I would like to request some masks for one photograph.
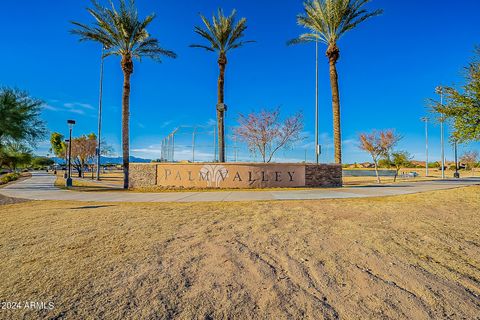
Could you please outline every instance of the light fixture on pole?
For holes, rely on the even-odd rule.
[[[425,123],[425,143],[426,161],[426,167],[425,176],[428,177],[429,175],[429,163],[428,144],[428,117],[424,117],[420,119]]]
[[[98,122],[98,132],[97,143],[96,154],[97,158],[96,169],[96,180],[100,180],[100,176],[101,154],[101,135],[102,113],[102,101],[103,91],[104,57],[104,52],[105,48],[103,45],[102,50],[101,59],[100,74],[100,78],[99,99]]]
[[[72,186],[71,169],[71,159],[72,139],[72,131],[73,127],[75,124],[76,123],[75,120],[67,120],[67,123],[69,127],[69,145],[68,168],[68,175],[66,181],[66,187],[70,187]]]
[[[445,179],[445,160],[444,139],[444,124],[445,118],[443,114],[441,114],[440,119],[441,139],[441,165],[442,179]],[[443,107],[443,96],[444,90],[443,92],[443,87],[439,86],[437,87],[436,88],[436,93],[440,95],[440,106]]]

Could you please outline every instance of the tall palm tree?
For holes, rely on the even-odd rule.
[[[297,16],[297,21],[299,25],[309,29],[310,32],[301,35],[297,38],[288,42],[288,44],[294,44],[319,41],[327,45],[326,55],[329,61],[331,89],[332,93],[333,122],[335,155],[335,163],[342,164],[341,139],[340,114],[340,98],[338,84],[338,77],[336,64],[340,57],[340,51],[337,45],[337,41],[347,32],[353,29],[361,23],[371,17],[381,14],[384,10],[376,10],[369,13],[364,7],[371,0],[312,0],[304,3],[304,13]]]
[[[246,18],[241,18],[237,23],[236,18],[236,10],[233,10],[230,16],[225,16],[222,9],[219,9],[217,17],[213,15],[211,23],[204,15],[200,15],[204,24],[204,28],[197,26],[195,28],[195,32],[208,41],[208,45],[193,44],[190,47],[202,48],[212,52],[218,52],[218,58],[217,62],[219,67],[218,88],[217,87],[218,98],[216,107],[217,111],[218,140],[219,156],[219,162],[225,162],[225,149],[224,126],[224,114],[226,110],[226,106],[224,103],[224,91],[225,71],[227,63],[227,54],[230,50],[240,48],[245,44],[253,41],[241,41],[244,35],[244,31],[247,29]]]
[[[161,48],[157,39],[151,37],[146,28],[155,18],[154,14],[149,15],[144,20],[139,19],[134,0],[119,0],[118,10],[111,0],[110,1],[110,7],[102,7],[97,1],[92,0],[93,7],[86,10],[94,17],[95,21],[92,25],[88,25],[77,22],[71,22],[78,27],[70,32],[80,36],[80,41],[89,40],[99,42],[105,49],[104,57],[115,55],[121,56],[121,66],[124,76],[122,103],[122,144],[123,154],[124,188],[128,188],[129,154],[129,120],[130,98],[130,78],[134,70],[134,59],[141,60],[144,56],[160,62],[160,57],[164,56],[172,58],[177,58],[174,52]]]

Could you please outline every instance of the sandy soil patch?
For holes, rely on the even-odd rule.
[[[56,307],[52,310],[0,310],[0,318],[113,319],[479,319],[480,305],[480,186],[405,196],[369,199],[240,203],[140,204],[98,204],[63,202],[28,202],[0,207],[0,301],[52,301]]]

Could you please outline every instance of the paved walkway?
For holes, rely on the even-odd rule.
[[[83,192],[63,190],[54,186],[55,176],[44,173],[33,173],[31,178],[5,187],[0,189],[0,194],[10,197],[37,200],[62,200],[96,202],[196,202],[219,201],[245,201],[268,200],[304,200],[346,198],[359,198],[410,194],[422,192],[448,189],[473,185],[480,185],[480,178],[476,178],[452,180],[442,180],[393,184],[387,185],[355,186],[333,189],[319,189],[276,191],[246,191],[188,192],[141,193],[118,191]]]

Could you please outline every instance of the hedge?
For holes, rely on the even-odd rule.
[[[10,173],[5,175],[1,177],[0,178],[0,185],[6,184],[6,183],[17,180],[20,176],[20,174],[18,173]]]

